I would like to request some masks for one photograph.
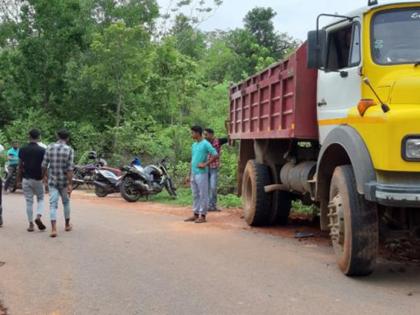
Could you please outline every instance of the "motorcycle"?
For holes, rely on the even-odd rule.
[[[84,184],[91,185],[94,180],[95,170],[102,167],[106,167],[107,163],[106,160],[97,157],[96,151],[91,151],[88,155],[88,159],[94,161],[90,163],[85,165],[75,165],[73,172],[74,172],[73,177],[72,183],[73,189],[77,189],[80,186]]]
[[[155,195],[166,189],[170,196],[173,198],[177,198],[176,189],[170,176],[167,170],[166,163],[166,159],[164,159],[155,165],[149,165],[145,167],[144,166],[132,164],[123,168],[124,174],[121,179],[120,188],[121,195],[127,202],[137,202],[141,197]]]
[[[112,193],[116,193],[120,192],[120,186],[122,178],[122,171],[118,169],[108,167],[99,168],[95,169],[92,183],[95,187],[95,192],[96,196],[103,198]]]
[[[16,167],[13,172],[10,179],[9,180],[8,191],[13,193],[14,192],[19,188],[21,188],[21,183],[18,183],[17,180],[17,167]],[[9,174],[9,168],[7,162],[4,167],[4,172],[5,174],[4,181],[8,178]]]

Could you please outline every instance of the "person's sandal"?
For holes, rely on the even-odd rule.
[[[57,232],[56,231],[52,231],[50,235],[51,238],[53,238],[57,237]]]
[[[185,222],[194,222],[198,219],[198,215],[194,214],[193,216],[188,218],[183,221]]]
[[[69,226],[68,224],[65,228],[65,231],[68,232],[72,231],[73,227],[70,223]]]
[[[46,228],[46,226],[42,223],[41,219],[37,218],[35,221],[35,223],[40,231],[44,231]]]
[[[195,220],[195,223],[199,223],[197,224],[202,223],[206,223],[207,221],[206,222],[206,218],[205,216],[201,216]]]

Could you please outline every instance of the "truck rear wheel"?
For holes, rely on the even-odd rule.
[[[348,276],[362,276],[369,275],[373,270],[376,258],[378,245],[378,227],[377,210],[375,205],[368,203],[357,191],[355,178],[353,170],[350,165],[344,165],[336,168],[333,174],[330,189],[329,214],[330,234],[338,265],[344,274]]]
[[[267,194],[264,189],[265,186],[271,184],[271,179],[270,170],[268,166],[258,163],[254,160],[249,160],[246,166],[243,177],[242,188],[242,194],[244,213],[245,221],[251,226],[265,226],[272,223],[272,194]]]

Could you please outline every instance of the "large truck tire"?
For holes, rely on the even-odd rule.
[[[242,185],[242,196],[244,212],[244,217],[247,223],[251,226],[266,226],[272,224],[272,194],[267,194],[264,189],[265,186],[271,184],[271,176],[269,167],[265,165],[257,163],[255,160],[249,160],[244,171]]]
[[[372,273],[376,259],[378,248],[378,220],[377,209],[375,205],[366,201],[357,191],[356,186],[356,182],[353,170],[350,165],[344,165],[336,168],[333,174],[330,189],[329,211],[330,233],[331,238],[338,265],[344,274],[348,276],[365,276]]]
[[[292,204],[292,194],[286,191],[279,191],[275,194],[274,198],[276,198],[275,207],[276,214],[275,223],[283,226],[288,224],[289,215],[291,210]]]

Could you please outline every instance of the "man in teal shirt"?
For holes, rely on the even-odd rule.
[[[8,175],[5,181],[4,190],[7,191],[10,185],[10,182],[14,175],[16,178],[17,172],[17,170],[19,162],[19,143],[15,140],[12,144],[12,148],[9,149],[7,153],[8,167]]]
[[[206,217],[208,209],[209,198],[208,181],[208,167],[217,157],[217,151],[208,141],[203,138],[203,129],[198,126],[191,127],[193,141],[195,141],[192,146],[191,175],[191,186],[193,197],[193,216],[184,221],[189,222],[202,223],[206,222]]]

